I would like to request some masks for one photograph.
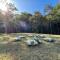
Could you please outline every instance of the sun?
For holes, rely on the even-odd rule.
[[[0,3],[0,9],[3,11],[7,11],[7,6],[6,8],[5,4]]]
[[[11,2],[11,0],[0,0],[0,9],[5,12],[8,10],[7,5],[6,4]]]

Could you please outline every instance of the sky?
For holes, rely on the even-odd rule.
[[[60,1],[58,0],[15,0],[15,4],[17,8],[20,12],[25,12],[34,13],[36,11],[40,11],[43,15],[44,13],[44,9],[46,5],[46,4],[50,4],[50,5],[54,6]]]

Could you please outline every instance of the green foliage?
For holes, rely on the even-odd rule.
[[[10,3],[6,5],[10,6],[9,7],[8,11],[9,9],[9,11],[5,16],[3,15],[1,9],[0,12],[0,32],[2,32],[3,30],[3,33],[5,29],[6,32],[21,32],[21,28],[23,33],[23,31],[26,32],[30,31],[28,32],[42,33],[50,33],[53,34],[51,33],[56,34],[60,34],[60,4],[58,4],[54,7],[53,7],[50,5],[46,5],[45,9],[45,13],[48,13],[44,16],[38,11],[34,12],[34,14],[29,13],[27,12],[23,12],[19,14],[17,13],[18,14],[13,13],[18,10],[17,9],[14,4]],[[27,31],[24,30],[24,28],[20,26],[20,22],[22,21],[23,22],[23,21],[29,25],[26,25],[26,26],[25,25],[23,24],[25,27],[26,28],[26,27],[27,26],[30,28],[27,28]],[[3,28],[3,26],[4,26],[4,27]],[[8,31],[6,31],[6,30],[7,30]]]

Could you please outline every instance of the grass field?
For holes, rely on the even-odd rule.
[[[36,46],[31,46],[30,48],[29,46],[26,45],[26,43],[24,42],[25,41],[27,40],[27,38],[30,38],[30,39],[33,38],[33,35],[38,35],[34,33],[32,34],[32,33],[11,33],[11,34],[0,34],[0,60],[60,60],[60,35],[49,35],[49,34],[43,34],[50,38],[51,37],[51,38],[54,38],[57,41],[53,43],[51,43],[44,41],[44,39],[42,38],[42,41],[44,41],[44,42],[42,42],[43,43]],[[23,38],[21,41],[18,42],[14,42],[14,39],[16,36],[22,35],[22,36],[25,36],[25,38]],[[40,34],[38,34],[39,36]],[[46,42],[45,44],[44,42]]]

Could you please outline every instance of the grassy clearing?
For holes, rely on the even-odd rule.
[[[4,54],[0,54],[0,60],[13,60],[12,56],[9,55],[11,54],[6,54],[2,53]]]
[[[60,39],[60,35],[50,35],[51,38],[55,38]]]
[[[48,42],[40,44],[41,45],[28,47],[24,41],[27,39],[31,39],[33,35],[36,35],[34,34],[23,33],[19,33],[15,34],[17,33],[13,33],[11,34],[1,34],[0,37],[0,41],[1,39],[0,43],[1,42],[7,41],[9,43],[4,44],[0,44],[0,60],[60,60],[60,41],[56,43],[49,43],[48,45]],[[15,40],[13,38],[17,37],[15,36],[20,36],[18,35],[22,35],[26,37],[21,40],[23,41],[17,42],[12,42]],[[60,35],[48,35],[47,33],[47,37],[57,38],[56,39],[58,38],[59,39],[60,39]],[[57,40],[57,41],[58,41],[59,40]]]

